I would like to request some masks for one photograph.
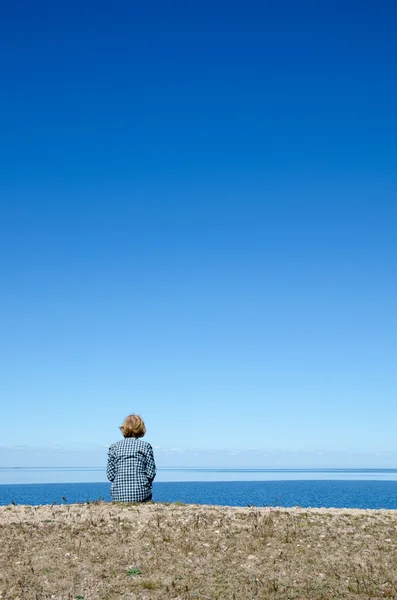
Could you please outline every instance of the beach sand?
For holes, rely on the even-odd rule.
[[[357,599],[397,598],[397,511],[388,510],[248,508],[170,504],[123,505],[98,502],[98,503],[55,506],[0,506],[0,598],[17,600],[117,600],[121,599],[202,600],[299,599]]]

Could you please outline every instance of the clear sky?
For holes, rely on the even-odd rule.
[[[147,422],[147,438],[171,464],[190,464],[195,450],[206,464],[216,464],[216,451],[303,452],[379,453],[397,451],[395,430],[397,418],[397,200],[397,4],[391,1],[283,2],[101,2],[52,1],[16,2],[4,4],[0,21],[0,175],[0,271],[1,447],[87,449],[81,461],[90,461],[90,452],[119,439],[118,425],[126,414],[138,411]]]

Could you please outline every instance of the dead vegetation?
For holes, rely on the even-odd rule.
[[[0,507],[0,598],[18,600],[211,600],[290,599],[321,600],[397,598],[397,511],[372,511],[324,509],[236,508],[171,504],[117,505],[102,502],[86,505],[44,506],[39,507],[19,506]]]

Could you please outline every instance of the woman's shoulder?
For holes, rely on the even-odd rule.
[[[141,438],[135,438],[135,439],[137,446],[138,446],[143,449],[147,449],[152,448],[150,443],[146,441]]]
[[[144,440],[140,438],[129,437],[120,440],[114,443],[109,446],[109,450],[114,452],[120,450],[124,449],[128,447],[134,446],[141,449],[147,449],[151,448],[151,444]]]

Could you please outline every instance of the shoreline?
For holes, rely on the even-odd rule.
[[[313,513],[334,513],[338,514],[342,513],[353,514],[378,513],[382,514],[389,513],[397,516],[397,509],[383,508],[364,508],[342,507],[305,507],[298,505],[290,507],[278,506],[279,505],[265,506],[247,505],[243,506],[233,505],[206,504],[196,503],[188,503],[180,501],[170,502],[166,502],[153,500],[148,502],[137,503],[129,502],[115,502],[100,499],[91,501],[57,503],[57,502],[39,504],[35,505],[29,504],[10,503],[4,505],[0,505],[0,526],[4,517],[4,512],[13,511],[15,516],[19,512],[30,521],[31,511],[39,509],[43,510],[47,509],[71,512],[67,509],[102,506],[111,507],[116,507],[122,509],[139,509],[146,506],[152,506],[170,508],[175,508],[182,507],[200,509],[220,509],[237,511],[256,510],[254,511],[298,513],[308,512]]]

